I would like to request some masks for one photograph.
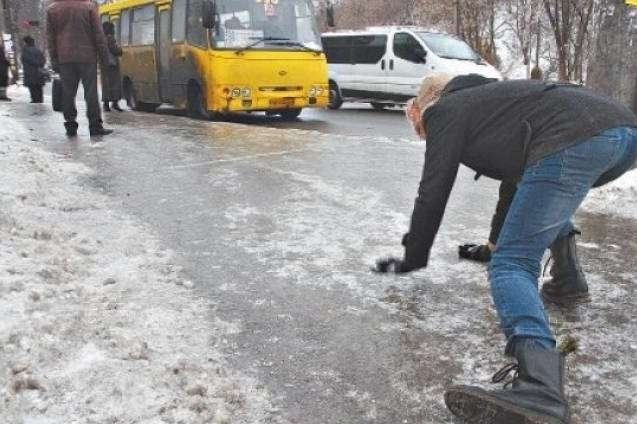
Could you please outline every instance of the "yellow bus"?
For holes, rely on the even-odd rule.
[[[187,111],[192,117],[205,118],[224,113],[262,111],[288,119],[295,119],[305,107],[325,108],[329,100],[328,67],[323,51],[312,0],[115,0],[100,7],[102,21],[111,21],[115,25],[117,38],[124,51],[121,61],[123,95],[134,110],[153,111],[161,104],[166,103]]]

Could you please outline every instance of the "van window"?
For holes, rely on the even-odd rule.
[[[352,63],[352,37],[323,37],[322,41],[325,53],[327,54],[328,63],[337,64],[341,64]]]
[[[357,36],[353,38],[353,62],[359,64],[376,64],[383,58],[386,52],[387,44],[387,35],[371,35],[369,36]]]
[[[173,0],[172,7],[172,42],[177,43],[185,41],[186,31],[186,0]]]
[[[393,43],[394,54],[398,57],[408,61],[416,63],[420,63],[422,61],[414,54],[418,49],[423,50],[422,45],[411,35],[407,33],[397,33],[394,37],[394,45]]]
[[[187,40],[192,45],[203,47],[207,45],[206,30],[203,26],[202,14],[203,6],[203,0],[188,0],[187,19]]]
[[[130,18],[131,10],[124,10],[121,15],[121,28],[120,32],[121,34],[121,38],[120,42],[122,46],[128,46],[130,43]]]
[[[150,45],[154,44],[155,30],[155,11],[154,4],[140,8],[134,9],[133,15],[132,34],[132,45]]]

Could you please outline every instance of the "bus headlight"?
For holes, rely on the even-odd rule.
[[[323,87],[319,87],[321,86],[317,87],[316,92],[317,92],[317,96],[322,96],[324,92],[324,91]]]
[[[241,96],[245,98],[250,98],[251,96],[251,89],[249,88],[243,88],[241,91]]]
[[[241,97],[241,89],[239,88],[233,88],[231,93],[232,95],[232,97]]]
[[[316,97],[317,93],[317,88],[315,87],[311,87],[309,91],[309,96],[312,97]]]

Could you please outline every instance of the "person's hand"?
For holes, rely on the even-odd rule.
[[[485,263],[491,261],[491,250],[488,245],[466,244],[459,246],[458,254],[460,258],[467,259],[479,262]]]
[[[377,260],[375,266],[372,270],[377,273],[384,274],[388,273],[399,274],[403,274],[408,273],[416,269],[408,266],[402,259],[392,257],[388,257]]]

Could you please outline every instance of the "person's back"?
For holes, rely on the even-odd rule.
[[[97,63],[98,59],[103,63],[107,63],[108,51],[105,37],[102,31],[97,4],[87,0],[53,0],[47,11],[47,27],[50,53],[52,64],[55,70],[59,70],[64,88],[64,112],[67,135],[75,136],[77,131],[75,99],[79,82],[83,83],[88,114],[90,135],[104,135],[112,132],[103,128],[97,90]]]
[[[9,71],[10,63],[5,55],[4,44],[0,42],[0,101],[11,101],[7,96],[7,87],[9,84]]]
[[[46,62],[43,52],[35,46],[35,41],[31,36],[26,36],[23,40],[25,44],[23,48],[21,58],[22,60],[24,80],[24,85],[29,88],[32,103],[43,103],[43,86],[45,82],[45,77],[43,69]]]

